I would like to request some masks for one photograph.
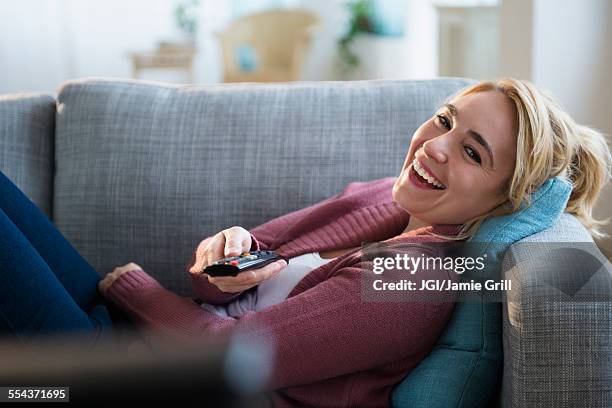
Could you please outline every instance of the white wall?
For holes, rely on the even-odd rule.
[[[612,117],[609,105],[612,88],[612,39],[610,26],[612,22],[612,3],[608,0],[537,0],[534,5],[534,19],[537,23],[534,28],[534,37],[533,52],[534,56],[533,75],[534,82],[543,87],[551,90],[564,104],[577,121],[612,131]]]
[[[336,42],[342,36],[349,21],[349,16],[343,5],[344,1],[334,0],[301,0],[299,6],[309,10],[320,16],[321,20],[321,24],[318,30],[313,37],[309,54],[304,63],[302,77],[303,80],[331,80],[336,79],[337,73],[335,64],[336,52]]]
[[[406,29],[407,27],[408,62],[406,78],[435,78],[438,74],[438,21],[436,12],[433,6],[441,1],[429,0],[417,0],[410,2],[408,7]]]
[[[37,2],[30,0],[17,3],[11,2],[0,2],[0,14],[2,21],[0,28],[0,93],[27,91],[48,90],[51,83],[56,84],[68,73],[72,72],[70,59],[67,55],[64,40],[65,32],[58,29],[64,16],[59,6],[60,1]]]
[[[154,50],[158,41],[180,38],[180,33],[174,24],[173,9],[176,2],[171,0],[21,0],[17,2],[0,1],[0,15],[2,19],[0,26],[0,93],[35,92],[53,93],[62,82],[75,78],[93,76],[120,77],[131,77],[131,62],[128,52]],[[234,0],[202,0],[200,10],[200,29],[198,35],[198,53],[194,62],[194,82],[200,84],[220,82],[222,75],[221,54],[214,32],[222,29],[232,19],[232,12],[239,4]],[[323,1],[315,0],[303,0],[307,7],[321,14],[325,20],[323,31],[317,37],[316,50],[309,62],[309,69],[306,79],[329,79],[333,77],[331,56],[335,51],[335,40],[341,33],[347,16],[340,0]],[[141,78],[182,83],[187,79],[184,73],[151,70],[143,73]],[[245,6],[235,11],[244,12],[255,6],[251,0],[245,0]],[[288,5],[300,5],[300,0],[284,0],[276,2]]]
[[[532,79],[533,63],[533,0],[503,0],[500,5],[500,50],[499,73],[500,77],[508,76],[527,79]]]
[[[173,22],[173,0],[22,0],[17,2],[0,1],[0,94],[29,91],[53,93],[62,82],[74,78],[92,76],[131,77],[130,51],[153,50],[158,41],[176,38],[180,35]],[[365,54],[366,63],[375,66],[366,74],[372,77],[414,78],[429,78],[437,76],[437,18],[433,6],[434,0],[407,0],[406,37],[390,40],[387,48]],[[320,15],[323,21],[320,31],[315,35],[310,55],[305,64],[302,80],[328,80],[339,79],[336,64],[337,41],[346,29],[349,17],[345,6],[346,0],[278,0],[284,4],[307,8]],[[198,37],[199,51],[195,61],[195,82],[199,84],[214,83],[221,81],[221,54],[213,32],[222,29],[232,17],[231,12],[237,0],[202,0],[200,9],[201,27]],[[187,79],[182,73],[147,71],[142,77],[147,79],[183,82]]]
[[[174,22],[173,13],[175,1],[169,0],[19,0],[21,1],[0,1],[0,15],[2,19],[0,26],[0,94],[29,91],[53,93],[61,83],[68,79],[90,76],[131,77],[131,62],[128,52],[153,50],[159,40],[177,40],[181,35]],[[230,18],[232,0],[202,0],[201,10],[201,28],[198,38],[200,49],[195,61],[195,83],[217,82],[221,76],[218,49],[212,33],[222,27]],[[183,72],[162,72],[148,71],[143,74],[144,79],[184,82],[187,78]]]
[[[577,122],[598,128],[608,134],[612,134],[612,112],[610,108],[610,95],[612,95],[612,48],[610,42],[612,38],[612,3],[608,0],[507,0],[502,3],[501,16],[502,36],[501,40],[502,56],[500,63],[500,74],[528,79],[555,95]]]

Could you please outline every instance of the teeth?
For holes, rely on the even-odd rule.
[[[431,184],[439,188],[444,188],[446,187],[442,184],[434,177],[428,173],[420,166],[418,161],[415,158],[412,163],[413,167],[418,174],[425,179]]]

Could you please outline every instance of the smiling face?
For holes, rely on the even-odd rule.
[[[458,97],[438,110],[435,115],[420,126],[414,134],[402,170],[393,187],[393,199],[412,216],[429,224],[463,224],[491,210],[506,200],[508,184],[514,172],[516,153],[516,138],[517,132],[516,109],[508,97],[498,91],[485,91]]]

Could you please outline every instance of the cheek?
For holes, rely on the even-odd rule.
[[[455,195],[458,201],[464,200],[472,205],[482,208],[487,207],[491,207],[503,197],[503,193],[497,180],[493,180],[491,176],[483,173],[482,170],[473,168],[474,167],[467,163],[464,165],[456,166],[452,169],[450,179],[450,184]]]
[[[421,144],[427,140],[432,138],[434,135],[435,126],[431,120],[428,120],[419,127],[415,132],[411,141],[411,147],[416,147]]]
[[[465,176],[456,181],[454,192],[456,194],[455,201],[464,213],[467,218],[472,218],[483,214],[491,210],[506,199],[500,190],[499,185],[484,177],[480,177],[476,176]]]
[[[414,154],[422,145],[426,141],[433,138],[430,128],[433,124],[432,125],[429,120],[419,127],[415,132],[410,142],[408,153],[406,159],[411,161],[414,156]]]

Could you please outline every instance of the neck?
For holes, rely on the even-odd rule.
[[[407,233],[407,232],[421,228],[426,226],[430,226],[431,224],[421,220],[413,216],[411,216],[409,220],[409,222],[403,233]]]

